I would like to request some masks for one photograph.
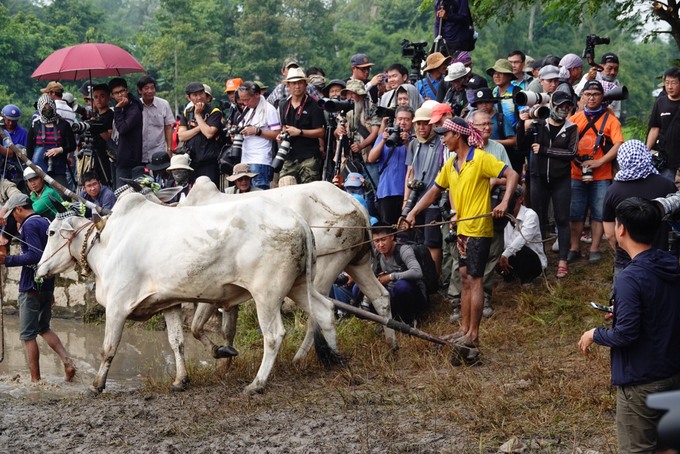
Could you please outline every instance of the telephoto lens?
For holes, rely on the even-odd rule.
[[[242,153],[242,148],[244,137],[241,133],[241,129],[233,127],[231,131],[234,135],[232,145],[229,151],[228,156],[231,158],[240,160]]]
[[[291,149],[290,139],[290,135],[285,132],[280,134],[281,142],[279,145],[278,151],[275,157],[272,162],[272,167],[275,172],[279,172],[282,168],[284,163],[288,156]]]

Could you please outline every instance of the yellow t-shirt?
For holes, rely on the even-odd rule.
[[[442,189],[450,189],[454,205],[457,212],[457,218],[462,219],[491,212],[490,178],[500,178],[504,172],[507,165],[490,154],[482,150],[471,147],[464,164],[460,170],[455,167],[457,156],[453,156],[444,164],[434,183]],[[493,222],[491,216],[462,222],[457,226],[458,233],[470,237],[493,237]]]

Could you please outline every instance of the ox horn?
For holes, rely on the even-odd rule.
[[[53,207],[55,208],[58,213],[64,213],[68,211],[68,209],[67,208],[63,206],[62,202],[50,194],[48,196],[50,200]]]
[[[144,188],[140,183],[133,179],[121,178],[120,179],[120,180],[127,184],[136,192],[141,192]]]

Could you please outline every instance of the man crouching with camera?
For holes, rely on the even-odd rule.
[[[431,109],[422,106],[415,113],[414,121],[416,136],[407,146],[406,162],[407,168],[404,186],[404,197],[401,217],[407,216],[411,209],[434,184],[435,179],[443,164],[443,156],[440,137],[434,133],[433,125],[429,124],[431,117]],[[437,275],[441,273],[442,251],[442,233],[439,225],[415,230],[414,237],[416,242],[423,244],[428,248],[437,269]],[[441,211],[437,200],[416,217],[416,223],[422,225],[441,221]]]

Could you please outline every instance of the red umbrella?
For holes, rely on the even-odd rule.
[[[79,80],[103,77],[119,76],[126,74],[146,71],[136,59],[126,51],[116,45],[101,43],[85,43],[57,50],[46,58],[33,73],[31,77],[40,80]]]

